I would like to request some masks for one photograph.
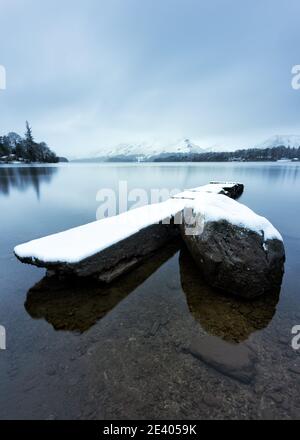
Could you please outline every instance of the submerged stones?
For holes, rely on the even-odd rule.
[[[221,373],[246,384],[251,383],[256,374],[256,355],[252,350],[244,345],[234,345],[224,341],[214,336],[204,336],[195,338],[190,345],[185,351]]]

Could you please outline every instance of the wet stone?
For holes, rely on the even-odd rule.
[[[283,345],[289,345],[290,343],[290,338],[285,336],[281,336],[280,338],[279,336],[278,342]]]
[[[175,290],[179,288],[179,285],[180,283],[178,279],[170,279],[166,281],[166,286],[171,290]]]
[[[56,374],[56,369],[53,367],[49,367],[51,368],[48,368],[46,372],[47,374],[47,375],[51,376],[55,376]]]
[[[278,404],[281,404],[283,401],[283,396],[281,394],[277,393],[272,393],[270,396],[273,401]]]
[[[295,357],[295,352],[291,349],[290,349],[285,352],[285,356],[290,359],[296,358]]]
[[[285,400],[284,400],[281,406],[285,411],[289,411],[290,407],[289,401],[287,399]]]
[[[186,351],[203,362],[207,365],[213,368],[222,374],[230,377],[243,383],[248,384],[254,379],[256,372],[255,363],[256,365],[256,357],[253,351],[241,344],[237,345],[231,344],[213,336],[205,336],[194,339],[194,340]]]
[[[160,322],[159,321],[155,321],[152,326],[150,331],[150,335],[153,336],[155,336],[158,331],[160,326]]]
[[[274,415],[274,410],[270,408],[264,408],[261,412],[261,418],[264,420],[275,420],[276,418],[275,413]]]
[[[254,391],[257,394],[262,394],[264,391],[264,386],[261,384],[255,384]]]
[[[220,401],[212,395],[205,395],[203,399],[203,403],[207,406],[213,408],[219,408],[221,405]]]
[[[52,414],[50,414],[47,418],[46,420],[50,421],[54,420],[52,421],[56,420],[56,416]]]
[[[296,364],[292,365],[291,368],[290,366],[288,370],[293,373],[299,375],[300,375],[300,365]]]

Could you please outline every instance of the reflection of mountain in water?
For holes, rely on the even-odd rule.
[[[49,183],[54,175],[58,169],[57,167],[47,167],[11,166],[5,167],[0,167],[0,192],[5,195],[9,195],[9,193],[12,188],[16,188],[20,191],[25,191],[29,187],[33,186],[38,198],[40,197],[40,185],[43,183]]]
[[[187,250],[183,249],[180,254],[180,271],[182,288],[186,295],[189,309],[194,318],[198,321],[206,332],[212,335],[220,337],[224,340],[237,343],[248,339],[251,333],[264,328],[270,323],[276,311],[276,307],[279,300],[279,292],[274,292],[274,294],[259,298],[251,302],[224,295],[207,286],[202,278],[196,265]]]
[[[75,331],[83,333],[87,330],[103,317],[147,279],[164,263],[178,251],[178,244],[175,243],[163,249],[163,250],[149,258],[143,265],[109,285],[105,285],[89,280],[71,279],[61,280],[54,277],[45,278],[28,291],[25,307],[30,316],[35,319],[44,319],[49,322],[53,326],[55,330],[62,330]]]

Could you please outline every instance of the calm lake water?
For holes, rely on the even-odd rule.
[[[7,334],[7,350],[0,350],[0,419],[41,419],[168,418],[190,419],[200,418],[300,418],[300,352],[291,347],[291,327],[300,324],[300,167],[298,163],[212,164],[71,164],[57,166],[0,166],[0,325],[5,326]],[[287,255],[286,270],[281,293],[251,303],[247,303],[223,296],[206,287],[186,250],[174,243],[154,256],[143,266],[108,287],[104,287],[86,282],[72,285],[45,278],[45,270],[21,264],[12,254],[15,245],[95,220],[98,206],[96,195],[101,188],[118,189],[119,181],[127,181],[129,189],[173,188],[184,189],[205,184],[212,180],[242,181],[245,185],[245,193],[239,200],[266,217],[279,229],[284,237]],[[193,340],[206,335],[215,336],[222,343],[233,343],[235,348],[245,347],[252,352],[255,359],[250,381],[246,383],[238,377],[228,376],[222,366],[214,366],[193,356],[188,348]],[[238,359],[233,359],[239,369]]]

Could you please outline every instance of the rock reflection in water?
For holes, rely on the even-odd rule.
[[[78,332],[82,333],[86,331],[116,306],[156,271],[159,267],[173,256],[179,250],[179,243],[173,243],[150,257],[143,265],[109,285],[102,284],[86,279],[59,279],[55,276],[43,278],[39,283],[29,290],[25,304],[25,309],[33,319],[44,319],[52,325],[55,330],[62,330]]]
[[[271,321],[275,314],[280,292],[275,292],[271,295],[269,295],[249,301],[225,295],[207,286],[192,258],[186,249],[183,249],[180,254],[180,271],[182,288],[186,296],[189,309],[192,315],[200,324],[205,331],[212,335],[220,337],[226,341],[238,343],[247,339],[253,332],[264,329]]]

